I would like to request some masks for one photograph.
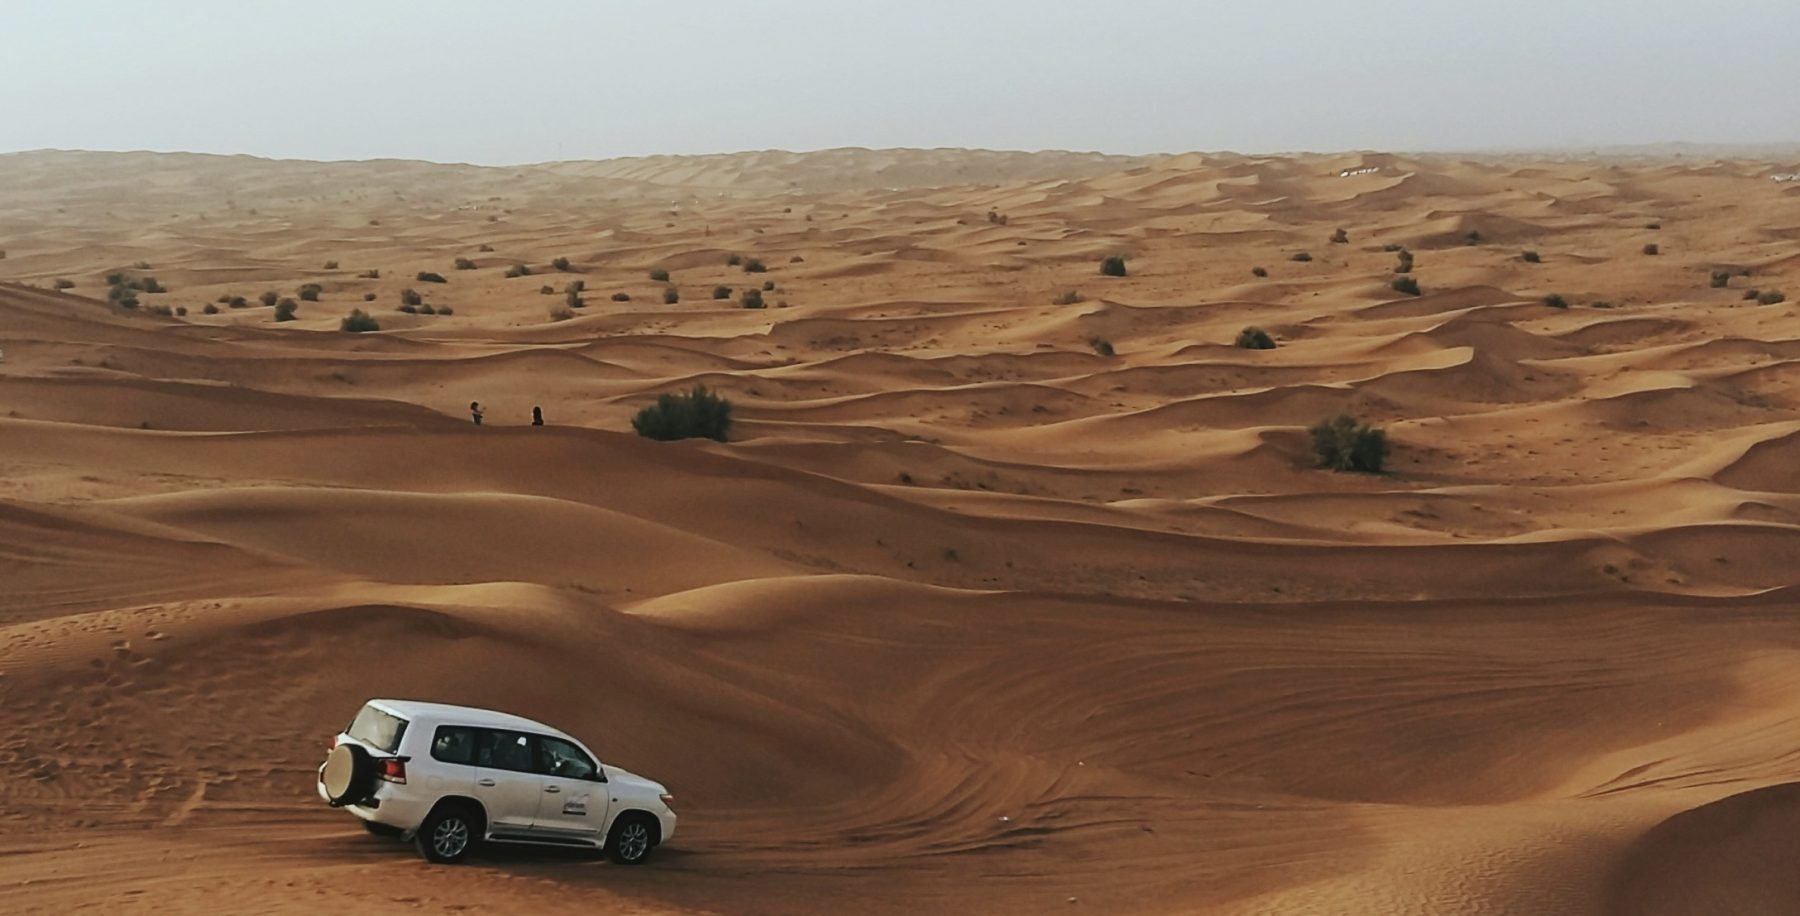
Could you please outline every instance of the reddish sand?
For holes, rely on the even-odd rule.
[[[0,156],[0,763],[0,910],[745,913],[1793,913],[1800,804],[1800,310],[1744,300],[1745,289],[1800,291],[1800,190],[1760,162],[1453,161],[1363,154],[1298,158],[838,151],[482,169],[400,162],[328,164],[177,155],[40,153]],[[509,850],[438,868],[318,802],[312,779],[328,738],[371,695],[476,703],[549,720],[676,792],[683,832],[649,867]],[[635,410],[700,382],[728,395],[739,419],[730,443],[654,443],[630,432]],[[1305,427],[1342,411],[1387,428],[1394,452],[1381,476],[1314,469]],[[107,305],[104,275],[118,269],[168,286],[130,310]],[[1422,297],[1395,293],[1391,244],[1412,250]],[[283,324],[256,297],[323,287]],[[587,284],[578,318],[550,321],[570,280]],[[765,310],[711,298],[771,281]],[[1280,342],[1268,352],[1230,345],[1251,324]],[[374,313],[380,333],[339,332],[352,307]],[[406,287],[451,316],[396,312]],[[1100,277],[1099,259],[1117,253],[1131,275]],[[726,266],[731,253],[765,261],[766,274]]]

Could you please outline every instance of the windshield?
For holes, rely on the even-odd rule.
[[[359,712],[346,732],[351,737],[369,746],[391,754],[397,751],[407,725],[406,721],[372,706],[365,706]]]

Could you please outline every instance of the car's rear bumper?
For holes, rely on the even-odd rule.
[[[344,810],[349,812],[364,820],[382,824],[408,831],[416,829],[429,811],[429,805],[405,796],[403,786],[383,782],[377,784],[373,797],[367,804],[340,806]],[[319,797],[329,804],[331,800],[323,782],[323,766],[320,766],[316,787]]]

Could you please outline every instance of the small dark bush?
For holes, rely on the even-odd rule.
[[[585,307],[585,302],[580,290],[570,289],[565,292],[565,305],[572,309],[580,309]]]
[[[1409,276],[1405,276],[1395,279],[1390,286],[1395,291],[1407,295],[1416,296],[1420,295],[1420,288],[1417,280]]]
[[[1264,350],[1275,349],[1277,345],[1273,338],[1265,331],[1258,327],[1248,327],[1243,329],[1234,341],[1235,346],[1246,349]]]
[[[1758,299],[1761,293],[1761,291],[1757,289],[1746,289],[1741,298],[1746,301],[1753,301]]]
[[[664,289],[663,294],[663,302],[670,305],[679,303],[680,299],[680,295],[677,289],[671,286]]]
[[[658,268],[650,271],[648,275],[651,280],[657,282],[667,282],[669,279],[669,272],[664,269]]]
[[[442,306],[437,308],[437,314],[440,316],[449,316],[454,315],[454,309],[450,306]]]
[[[1521,253],[1521,259],[1528,263],[1541,263],[1541,258],[1538,252],[1534,250],[1526,250]]]
[[[560,272],[569,272],[572,267],[570,260],[566,257],[558,257],[552,260],[551,264],[554,269]]]
[[[298,291],[298,295],[301,300],[308,301],[318,301],[319,297],[322,292],[322,286],[315,284],[305,284],[300,287]]]
[[[55,280],[53,285],[56,290],[63,290],[73,288],[76,284],[72,281],[65,278],[59,278]]]
[[[160,284],[154,277],[146,277],[138,284],[137,288],[148,293],[165,293],[169,290]]]
[[[757,289],[747,289],[741,294],[740,303],[741,307],[747,309],[762,309],[766,307],[761,291]]]
[[[774,291],[776,288],[776,283],[772,280],[763,282],[762,291]]]
[[[1403,249],[1399,254],[1397,263],[1393,272],[1400,274],[1408,274],[1412,272],[1414,265],[1414,259],[1411,253]]]
[[[577,279],[566,283],[564,289],[565,293],[570,291],[579,292],[585,292],[585,280],[581,279]]]
[[[403,304],[417,306],[423,304],[423,299],[422,294],[411,288],[401,290],[400,297]]]
[[[543,295],[551,295],[555,293],[555,289],[552,285],[546,284],[541,286],[539,292]]]
[[[789,258],[789,263],[804,263],[805,259],[799,255],[795,255]]]
[[[1382,246],[1382,251],[1391,253],[1403,250],[1401,245],[1397,243],[1387,243]]]
[[[1059,305],[1072,305],[1082,302],[1084,299],[1083,295],[1077,290],[1072,289],[1063,293],[1054,300],[1054,304]]]
[[[1652,222],[1647,224],[1646,225],[1646,229],[1653,230],[1660,230],[1662,226],[1661,222]]]
[[[1311,262],[1313,258],[1311,254],[1303,251],[1291,255],[1290,260],[1296,262]]]
[[[1115,255],[1104,258],[1100,267],[1100,273],[1105,276],[1116,277],[1126,277],[1128,273],[1125,258]]]
[[[471,259],[460,257],[456,257],[453,262],[453,267],[457,270],[472,270],[477,269],[478,265]]]
[[[724,286],[716,286],[713,291],[712,295],[714,300],[719,300],[730,299],[732,292],[731,288]]]
[[[1772,305],[1780,303],[1786,299],[1782,291],[1772,290],[1761,292],[1757,300],[1761,305]]]
[[[1603,300],[1597,300],[1591,303],[1590,302],[1590,307],[1597,309],[1610,309],[1617,308],[1615,304],[1609,301]]]
[[[1568,309],[1568,302],[1560,294],[1550,294],[1544,297],[1543,302],[1546,306],[1559,309]]]
[[[531,274],[530,268],[522,263],[508,268],[504,275],[507,278],[515,278],[527,276]]]
[[[408,314],[418,314],[420,310],[419,306],[409,303],[403,304],[396,309],[399,311]]]
[[[737,254],[731,254],[727,256],[726,262],[727,266],[740,266],[743,262],[743,258]]]
[[[1338,227],[1330,238],[1330,242],[1336,244],[1348,244],[1349,238],[1346,230]]]
[[[104,284],[111,286],[116,286],[121,285],[125,282],[126,276],[123,272],[115,271],[104,274]]]
[[[363,301],[370,302],[375,301],[378,295],[374,292],[367,292],[363,294]]]
[[[1098,354],[1105,357],[1111,357],[1115,356],[1115,350],[1113,344],[1108,340],[1097,335],[1089,336],[1087,343]]]
[[[187,316],[189,310],[184,306],[179,306],[174,309],[176,316],[181,317]]]
[[[131,265],[133,269],[142,270],[148,270],[152,269],[152,265],[146,261],[140,260]]]
[[[622,291],[612,294],[611,301],[618,302],[628,302],[632,300],[632,297],[627,293]]]
[[[1642,251],[1644,255],[1651,256],[1660,255],[1660,246],[1654,243],[1650,243],[1643,246]]]
[[[221,311],[216,304],[208,303],[203,309],[204,314],[212,315],[217,314]]]
[[[339,262],[336,260],[329,260],[324,262],[322,269],[327,270],[335,270],[339,268]]]
[[[490,253],[494,251],[494,248],[490,245],[484,243],[478,247],[478,253]]]
[[[446,279],[440,274],[434,272],[424,271],[419,271],[416,276],[416,280],[420,282],[441,283],[447,283]]]
[[[379,269],[371,269],[358,273],[357,278],[368,279],[379,279],[381,274]]]
[[[249,307],[248,301],[242,296],[230,296],[227,301],[230,308],[235,309],[241,309]]]
[[[1266,268],[1259,266],[1252,268],[1252,275],[1258,278],[1267,278],[1269,274]]]
[[[1728,286],[1731,278],[1731,272],[1724,270],[1715,270],[1711,272],[1710,284],[1712,288],[1724,288]]]
[[[566,306],[554,306],[549,311],[549,320],[558,322],[572,319],[576,317],[576,313]]]
[[[754,258],[748,258],[743,264],[743,270],[747,273],[762,273],[767,271],[767,267],[760,259]]]
[[[632,421],[633,429],[642,437],[660,441],[670,441],[692,438],[706,438],[721,442],[727,441],[731,423],[731,402],[698,384],[691,392],[684,394],[662,394],[655,403],[640,410]]]
[[[433,315],[437,314],[437,310],[431,305],[428,303],[421,306],[418,311],[419,314],[428,315]]]
[[[1309,429],[1311,444],[1319,467],[1340,471],[1380,472],[1389,453],[1389,448],[1384,431],[1365,424],[1359,425],[1355,419],[1345,414],[1335,418],[1321,421]]]
[[[340,331],[357,333],[379,331],[380,327],[376,319],[360,309],[353,309],[350,314],[340,322]]]
[[[295,313],[297,309],[297,302],[291,298],[282,298],[274,308],[274,320],[278,322],[295,320]]]
[[[1482,237],[1479,231],[1472,230],[1464,236],[1464,244],[1471,246],[1478,245],[1482,242]]]
[[[281,297],[275,291],[267,291],[259,296],[259,301],[265,306],[275,306]]]
[[[124,309],[133,310],[138,308],[139,302],[134,293],[128,292],[123,292],[113,300],[117,305]]]

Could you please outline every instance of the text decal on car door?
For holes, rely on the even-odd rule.
[[[581,796],[583,797],[573,798],[565,802],[562,809],[562,813],[566,815],[577,815],[584,816],[587,812],[587,796]]]

